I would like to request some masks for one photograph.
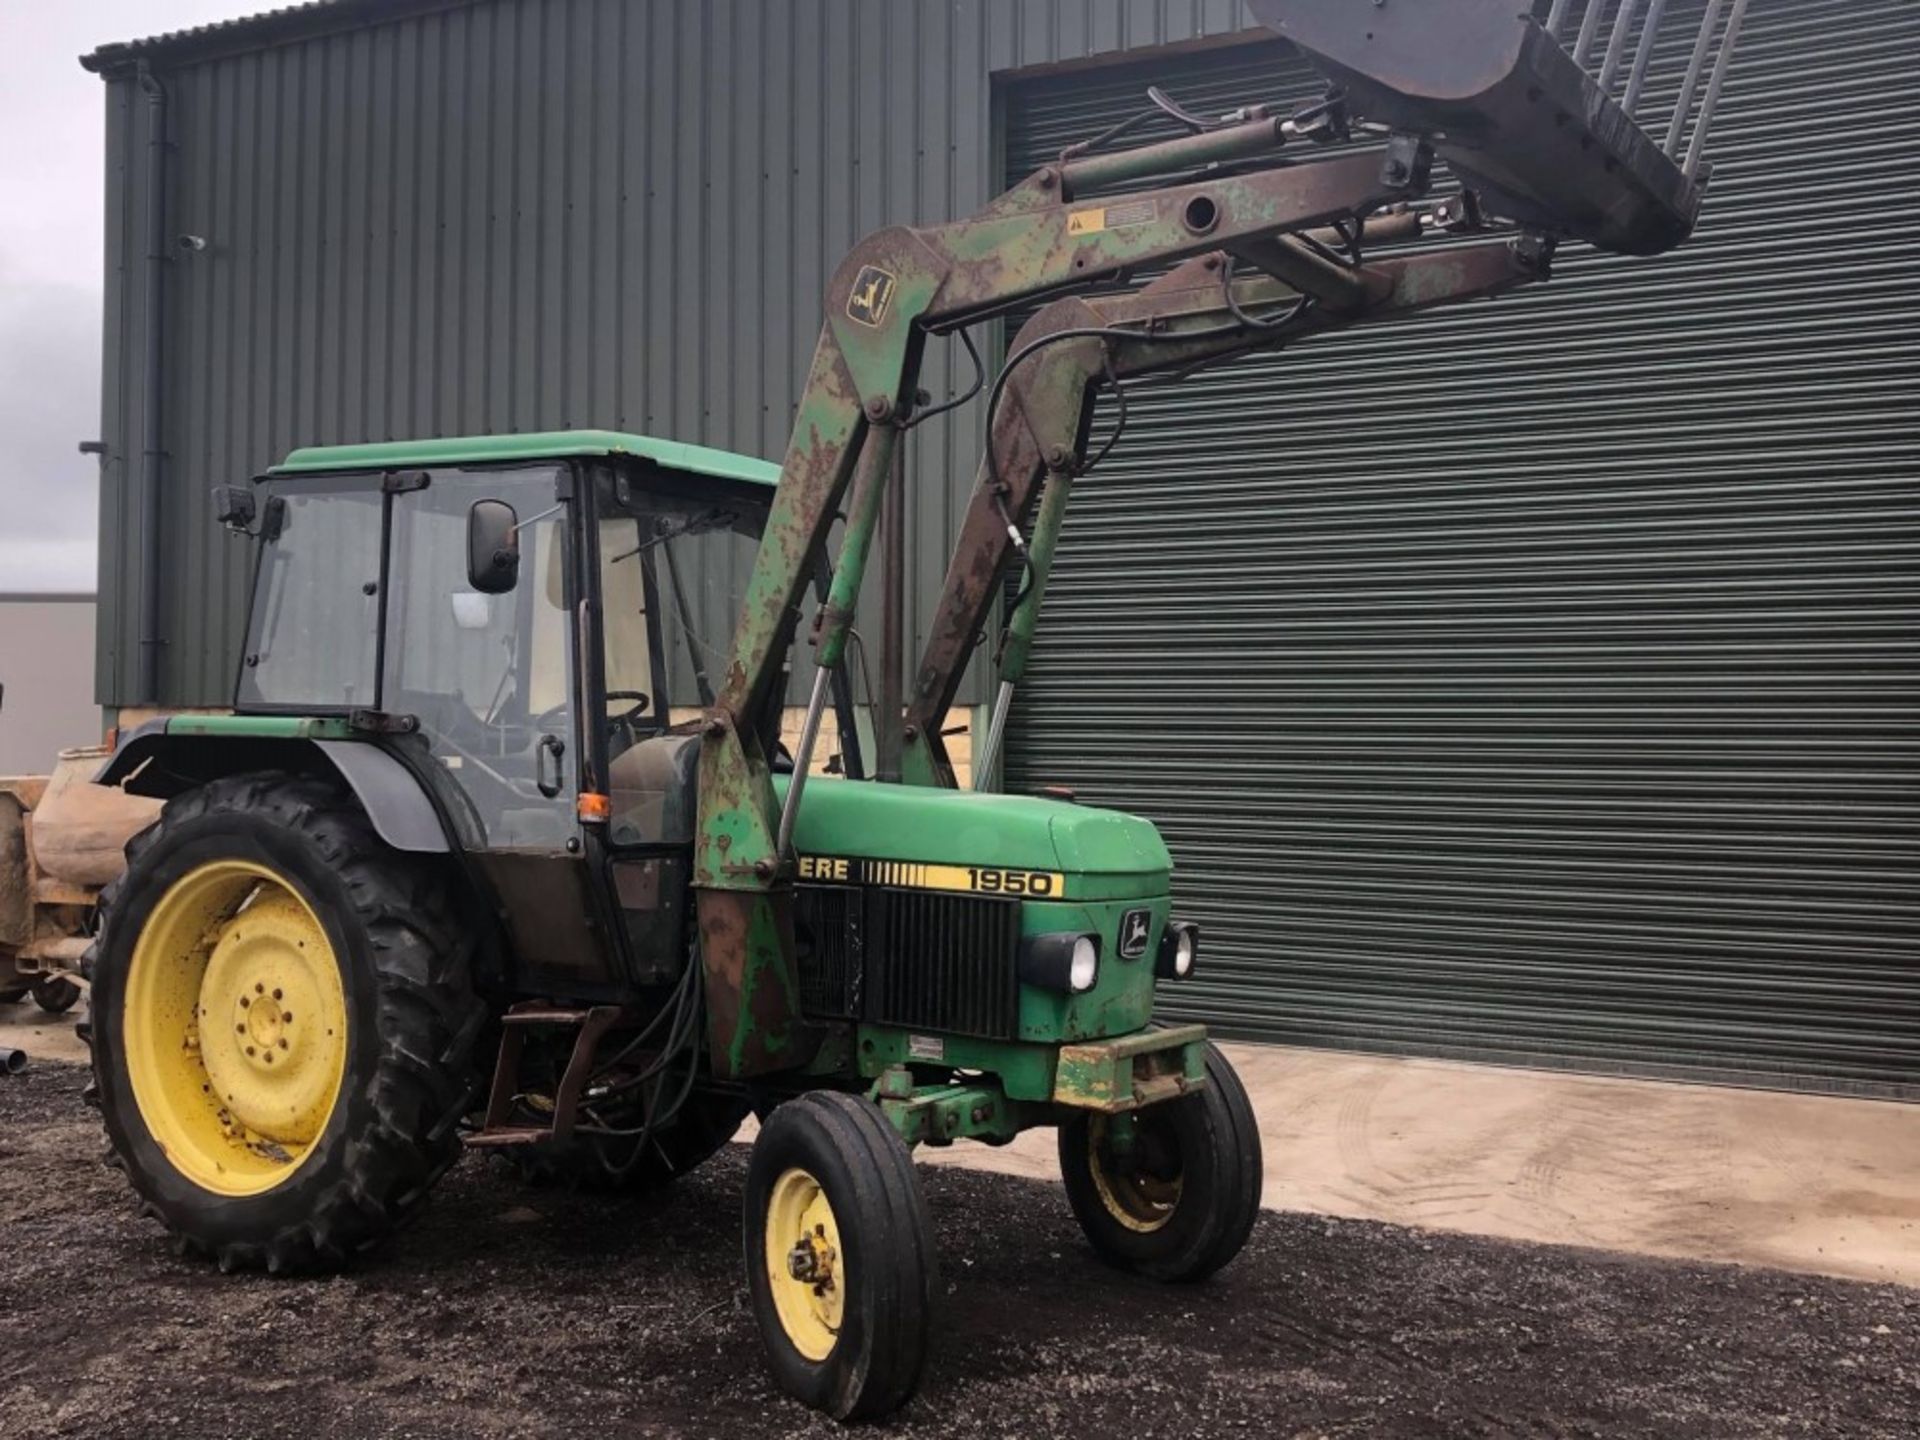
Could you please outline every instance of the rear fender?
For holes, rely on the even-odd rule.
[[[219,733],[176,733],[170,726],[179,716],[152,720],[127,734],[95,778],[95,783],[122,787],[129,793],[165,800],[221,777],[267,769],[336,776],[352,790],[382,840],[396,849],[416,853],[449,853],[459,841],[443,796],[438,804],[426,781],[388,749],[365,740],[351,740],[279,728],[266,733],[223,728]]]

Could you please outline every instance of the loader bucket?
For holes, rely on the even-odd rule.
[[[1702,149],[1749,0],[1709,0],[1699,20],[1689,70],[1660,142],[1633,118],[1668,5],[1661,0],[1488,0],[1248,0],[1257,19],[1295,44],[1344,93],[1356,117],[1423,136],[1488,212],[1524,226],[1587,241],[1605,250],[1638,255],[1660,254],[1687,239],[1699,211]],[[1692,9],[1674,18],[1695,25]]]

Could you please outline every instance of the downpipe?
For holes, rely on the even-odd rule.
[[[159,704],[160,599],[162,446],[164,288],[166,259],[165,210],[167,91],[144,61],[137,68],[137,81],[148,102],[148,130],[144,328],[143,411],[137,510],[141,550],[140,610],[135,691],[140,704]]]

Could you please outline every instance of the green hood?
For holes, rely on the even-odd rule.
[[[1068,877],[1068,894],[1095,899],[1092,891],[1109,892],[1112,884],[1075,885],[1075,878],[1128,880],[1131,893],[1165,893],[1173,862],[1153,824],[1128,814],[1038,798],[815,777],[807,781],[796,822],[795,845],[800,854],[1060,872]],[[788,779],[778,775],[773,784],[783,799]]]

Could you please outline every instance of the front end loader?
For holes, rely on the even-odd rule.
[[[1052,797],[992,794],[993,757],[1030,645],[1069,497],[1090,471],[1093,401],[1255,350],[1544,282],[1558,243],[1653,255],[1685,239],[1700,206],[1700,148],[1745,6],[1711,3],[1665,145],[1634,120],[1664,5],[1470,0],[1254,0],[1254,11],[1325,69],[1329,92],[1311,106],[1201,118],[1150,92],[1184,135],[1126,149],[1094,136],[963,221],[875,233],[841,263],[783,464],[611,431],[482,437],[301,449],[250,486],[222,487],[221,519],[254,542],[256,581],[232,715],[166,717],[125,736],[100,779],[166,803],[110,889],[89,961],[96,1094],[114,1147],[140,1197],[190,1251],[278,1272],[337,1265],[388,1234],[465,1147],[493,1152],[532,1177],[614,1186],[656,1186],[701,1163],[758,1113],[744,1196],[745,1279],[773,1371],[787,1392],[842,1419],[886,1413],[914,1392],[933,1331],[936,1249],[911,1150],[1055,1128],[1067,1197],[1095,1252],[1117,1267],[1171,1282],[1200,1281],[1233,1260],[1253,1227],[1263,1181],[1259,1135],[1241,1083],[1201,1026],[1155,1027],[1154,992],[1206,963],[1197,928],[1179,917],[1167,849],[1149,821]],[[851,623],[910,429],[939,408],[918,387],[926,346],[1036,306],[989,387],[985,457],[924,656],[910,673],[884,645],[878,682]],[[960,789],[941,725],[1010,580],[997,648],[1001,688],[972,789]],[[745,577],[730,633],[714,624],[733,577]],[[796,729],[783,725],[790,683],[810,698]]]

